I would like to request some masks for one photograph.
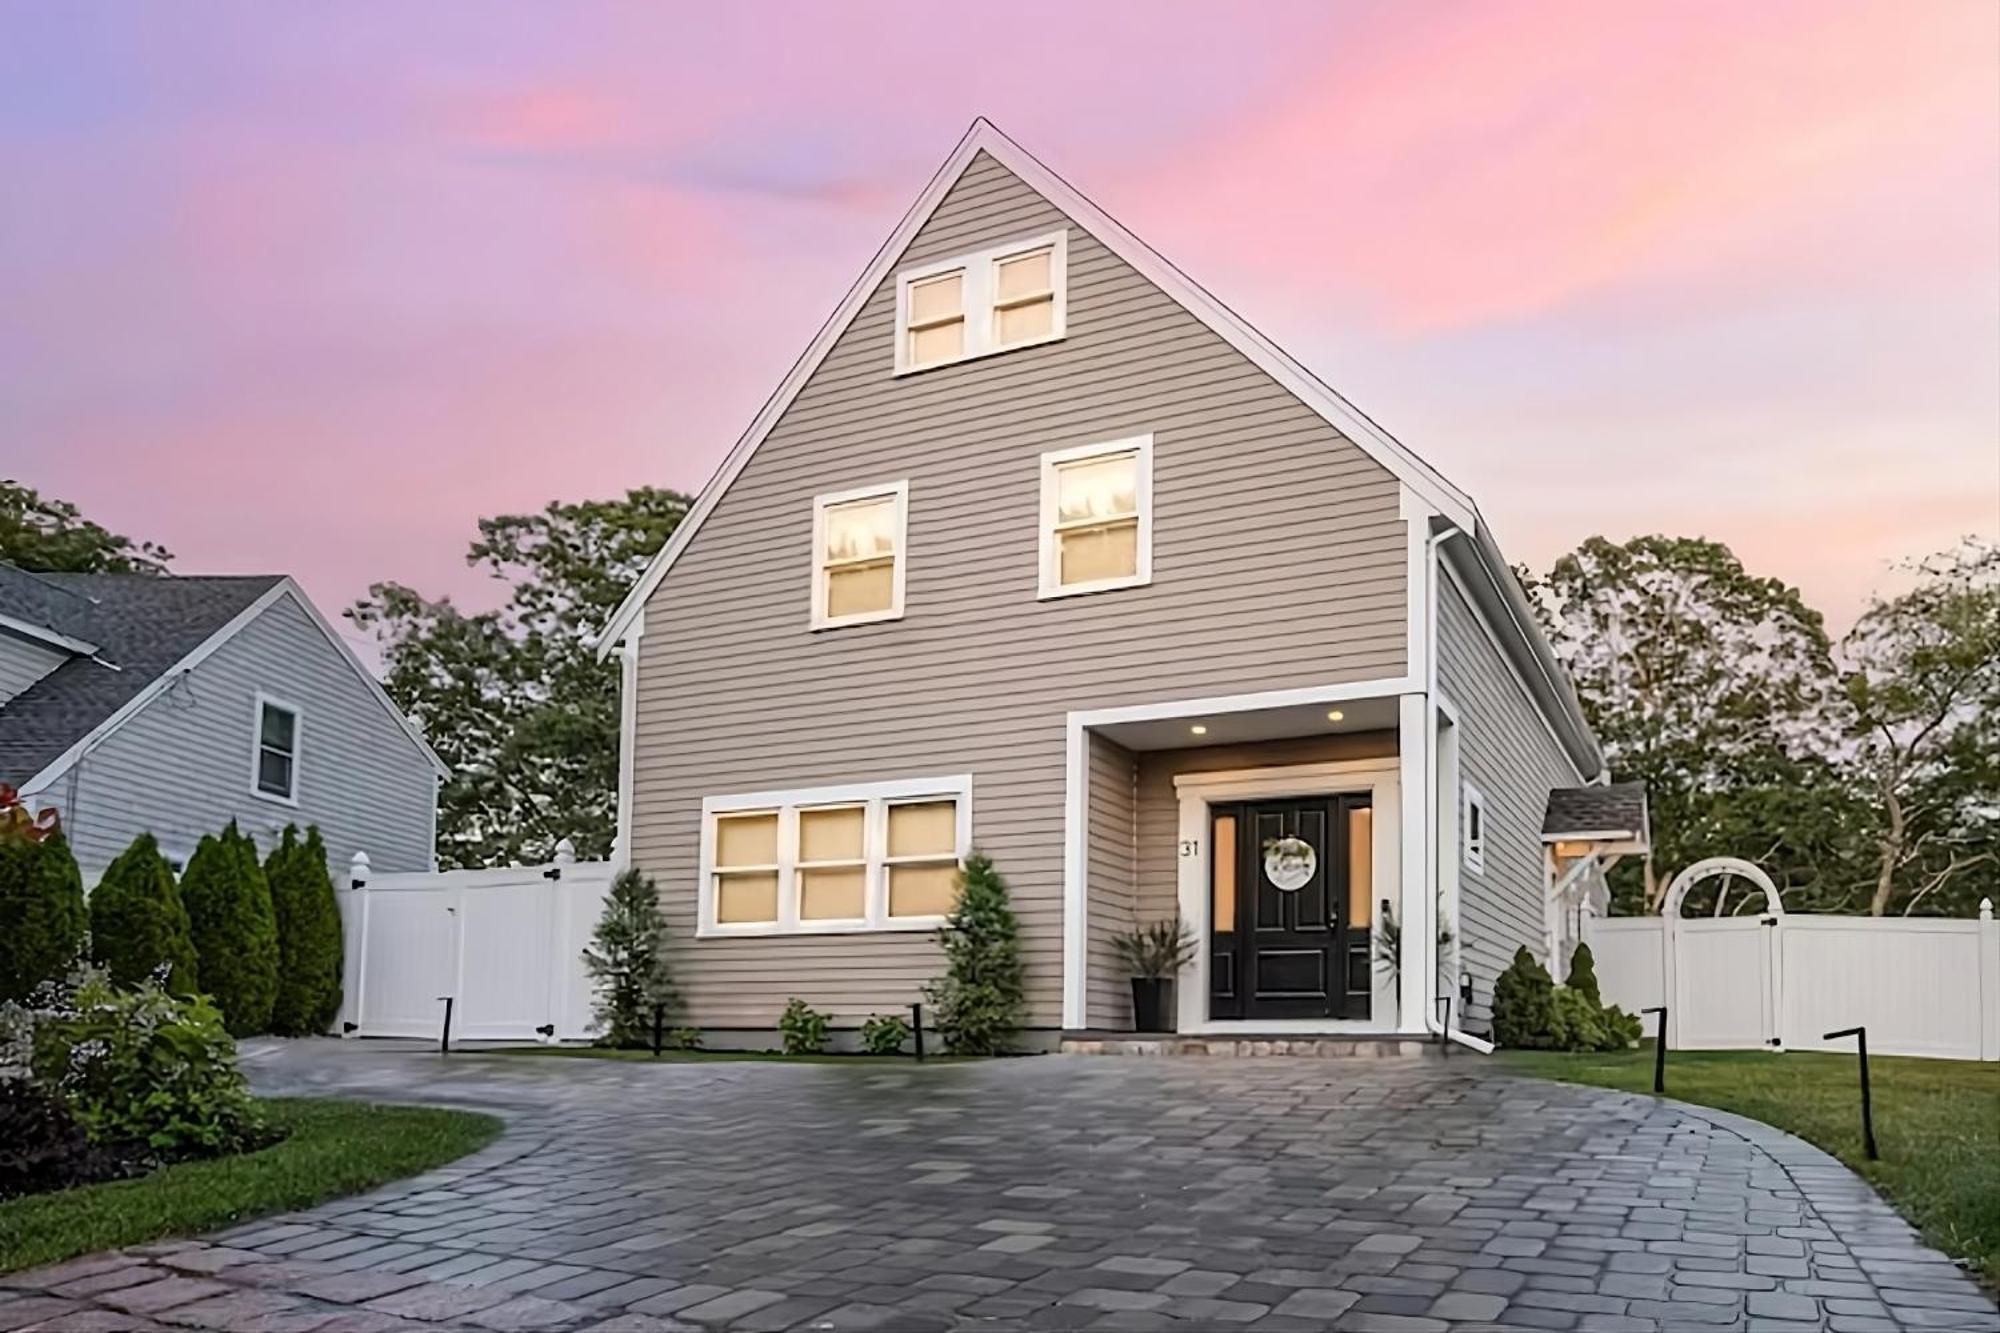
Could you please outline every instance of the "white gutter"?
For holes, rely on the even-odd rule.
[[[1432,954],[1436,947],[1441,881],[1438,864],[1437,801],[1427,801],[1431,827],[1426,842],[1425,864],[1428,892],[1422,896],[1428,913],[1424,926],[1428,931],[1425,955],[1431,959],[1429,980],[1426,985],[1427,1000],[1422,1017],[1427,1032],[1486,1055],[1494,1053],[1494,1044],[1442,1024],[1436,1016],[1438,961]],[[1443,543],[1465,532],[1454,523],[1428,538],[1426,549],[1426,590],[1429,625],[1425,703],[1427,718],[1424,734],[1427,749],[1425,769],[1436,794],[1438,770],[1437,763],[1438,632],[1437,598],[1439,551]]]

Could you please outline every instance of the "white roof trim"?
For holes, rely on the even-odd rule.
[[[0,630],[8,631],[27,639],[76,655],[89,656],[97,652],[97,645],[63,634],[51,628],[0,613]]]
[[[1467,496],[1231,310],[982,117],[969,129],[749,426],[595,641],[598,657],[606,658],[747,462],[962,173],[981,151],[987,152],[1143,276],[1149,279],[1445,516],[1469,531],[1478,528],[1478,513]]]
[[[21,789],[24,795],[41,791],[190,671],[221,648],[281,598],[289,596],[306,611],[309,619],[320,629],[441,776],[449,776],[449,770],[422,735],[396,705],[293,579],[288,576],[279,579],[274,585],[42,769],[28,779]]]

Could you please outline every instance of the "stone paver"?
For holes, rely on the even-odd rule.
[[[2000,1331],[2000,1310],[1836,1161],[1755,1121],[1623,1094],[1516,1079],[1474,1059],[1275,1060],[1050,1058],[908,1069],[723,1063],[647,1065],[433,1054],[376,1043],[253,1044],[245,1060],[260,1091],[486,1106],[510,1119],[510,1132],[487,1151],[412,1181],[195,1242],[172,1242],[0,1278],[0,1329],[215,1329],[243,1333],[393,1333],[597,1329],[652,1333],[1024,1328],[1342,1330],[1557,1329],[1614,1332],[1683,1328]]]

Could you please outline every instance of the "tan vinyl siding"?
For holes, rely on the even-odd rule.
[[[972,772],[975,840],[1009,880],[1022,922],[1035,1025],[1060,1022],[1065,713],[1069,710],[1400,676],[1404,669],[1405,536],[1394,478],[1081,229],[1070,224],[1066,339],[900,377],[893,372],[894,277],[868,300],[648,602],[639,668],[633,845],[636,861],[660,881],[693,1023],[768,1029],[790,994],[834,1011],[841,1024],[912,1001],[938,965],[927,934],[695,940],[699,807],[703,795]],[[1037,600],[1040,454],[1149,432],[1154,436],[1153,581],[1146,587],[1048,601]],[[896,622],[809,632],[813,495],[908,479],[906,614]],[[989,157],[979,156],[905,252],[904,266],[1054,230],[1067,219]]]
[[[1475,979],[1475,997],[1464,1018],[1471,1031],[1489,1027],[1493,982],[1523,944],[1539,957],[1545,955],[1544,870],[1541,829],[1549,791],[1581,780],[1462,593],[1441,567],[1437,593],[1439,688],[1458,711],[1461,777],[1483,793],[1487,826],[1483,873],[1475,874],[1463,865],[1463,811],[1458,821],[1460,845],[1447,851],[1459,859],[1461,964]]]
[[[1094,734],[1090,738],[1090,770],[1088,874],[1090,890],[1089,937],[1089,1025],[1095,1027],[1126,1028],[1132,1023],[1129,975],[1119,963],[1112,942],[1119,935],[1131,929],[1140,916],[1135,910],[1136,812],[1136,767],[1134,754],[1105,738]]]

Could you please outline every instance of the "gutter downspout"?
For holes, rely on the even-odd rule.
[[[1429,537],[1426,544],[1427,612],[1429,623],[1425,703],[1427,718],[1424,735],[1427,749],[1425,768],[1435,792],[1437,784],[1437,714],[1439,638],[1438,592],[1440,549],[1444,542],[1465,533],[1458,525],[1452,524]],[[1431,809],[1431,829],[1426,841],[1425,869],[1428,891],[1424,896],[1427,909],[1426,927],[1431,946],[1426,954],[1434,952],[1440,910],[1441,876],[1439,872],[1438,822],[1435,799],[1427,804]],[[1428,1032],[1488,1056],[1494,1052],[1495,1045],[1454,1028],[1448,1029],[1437,1019],[1437,997],[1438,960],[1433,956],[1426,988],[1427,1000],[1422,1017]]]

